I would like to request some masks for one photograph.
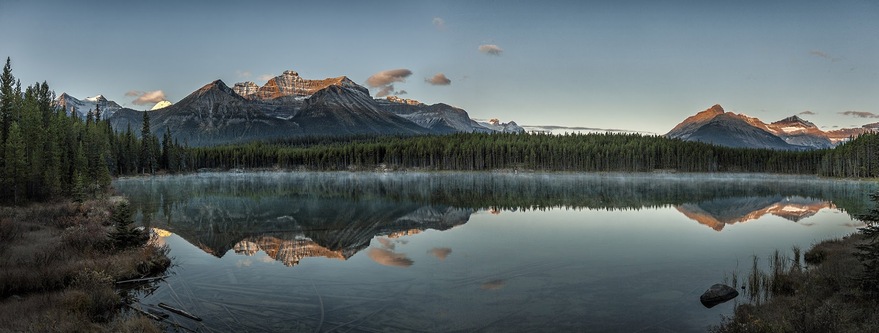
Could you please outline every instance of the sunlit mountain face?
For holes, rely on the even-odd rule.
[[[824,200],[799,197],[744,197],[721,199],[695,203],[687,203],[675,206],[676,210],[680,212],[689,218],[718,231],[728,225],[756,220],[768,214],[780,217],[794,222],[798,222],[814,215],[823,209],[834,209],[838,208],[831,202]]]

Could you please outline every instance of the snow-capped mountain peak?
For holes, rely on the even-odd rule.
[[[83,100],[86,101],[96,103],[96,102],[107,101],[107,100],[104,96],[99,94],[93,97],[87,97]]]
[[[170,101],[164,100],[155,104],[150,110],[156,110],[164,108],[169,106],[173,104]]]
[[[56,100],[56,106],[63,108],[67,113],[74,112],[80,117],[85,118],[89,111],[93,111],[99,106],[101,111],[101,118],[104,119],[108,118],[114,113],[123,108],[118,103],[106,99],[103,95],[99,95],[92,97],[88,97],[81,100],[74,97],[66,93],[62,93]]]

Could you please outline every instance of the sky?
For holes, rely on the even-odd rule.
[[[466,109],[472,118],[513,120],[522,125],[553,125],[632,130],[663,134],[685,118],[718,103],[728,111],[745,114],[770,122],[797,114],[825,129],[858,126],[879,121],[879,2],[868,0],[836,1],[448,1],[76,1],[0,0],[0,56],[12,58],[13,74],[25,84],[45,81],[59,96],[63,91],[80,99],[100,94],[127,107],[144,110],[163,97],[174,103],[213,80],[221,79],[229,85],[248,80],[263,86],[267,79],[293,69],[306,79],[346,76],[371,90],[373,96],[383,91],[430,104],[442,102]],[[368,82],[393,84],[370,87]]]

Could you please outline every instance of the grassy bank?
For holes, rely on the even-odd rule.
[[[152,245],[142,232],[116,228],[120,219],[129,219],[123,211],[124,199],[116,197],[110,199],[92,200],[81,203],[63,202],[33,204],[23,207],[0,207],[0,331],[55,332],[79,331],[84,332],[104,331],[111,332],[161,332],[155,323],[138,315],[124,314],[120,311],[124,306],[125,291],[116,288],[116,281],[160,274],[171,264],[165,248]]]
[[[804,254],[804,268],[797,258],[786,258],[778,256],[770,259],[770,268],[768,272],[754,270],[743,280],[747,290],[744,296],[747,303],[738,305],[732,317],[724,319],[723,324],[712,328],[713,332],[879,332],[879,301],[863,284],[864,266],[857,258],[858,246],[867,242],[862,234],[855,234],[844,238],[825,241],[816,245]]]

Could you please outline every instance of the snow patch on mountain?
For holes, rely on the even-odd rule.
[[[172,103],[170,101],[164,100],[155,104],[150,110],[156,110],[164,108],[172,105]]]

